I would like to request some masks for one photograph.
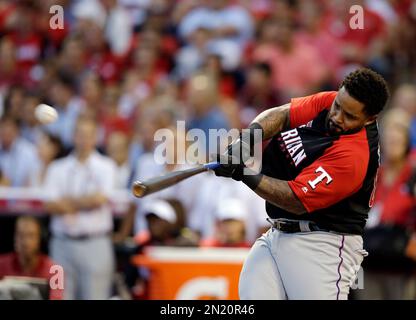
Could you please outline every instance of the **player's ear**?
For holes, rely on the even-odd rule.
[[[364,125],[366,126],[372,123],[377,119],[377,115],[373,115],[373,116],[368,117]]]

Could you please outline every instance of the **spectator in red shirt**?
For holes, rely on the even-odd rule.
[[[86,45],[83,41],[82,36],[74,34],[66,38],[63,44],[62,49],[60,53],[57,58],[58,69],[62,72],[69,74],[76,79],[77,82],[80,82],[83,74],[87,68],[87,56]]]
[[[82,114],[98,120],[103,108],[103,102],[104,86],[102,80],[98,74],[94,72],[89,72],[84,74],[80,84],[80,94],[85,103],[85,106]]]
[[[281,104],[281,101],[279,93],[273,86],[272,81],[272,71],[271,67],[268,63],[258,62],[248,68],[246,82],[243,88],[240,100],[240,104],[242,107],[240,118],[244,125],[248,125],[254,118],[257,114],[267,109]]]
[[[76,32],[80,35],[82,40],[85,45],[86,61],[86,65],[88,69],[98,74],[102,78],[105,83],[112,83],[119,80],[123,69],[122,67],[123,61],[112,53],[107,42],[106,41],[103,26],[92,19],[88,18],[80,17],[77,22],[76,27]]]
[[[15,233],[15,252],[7,254],[0,255],[0,279],[6,276],[16,276],[40,278],[50,280],[54,273],[50,273],[51,268],[54,264],[52,260],[46,255],[40,253],[41,237],[41,227],[39,221],[30,216],[22,216],[17,219]],[[62,290],[58,289],[51,289],[49,298],[54,300],[62,298]]]
[[[0,92],[3,88],[7,89],[14,85],[21,83],[21,75],[19,72],[17,63],[16,58],[16,49],[12,41],[5,37],[0,41]]]
[[[294,96],[306,95],[321,87],[324,82],[327,68],[320,56],[316,48],[296,40],[294,30],[294,21],[288,19],[282,20],[266,20],[260,30],[260,38],[254,49],[252,58],[256,62],[268,62],[272,68],[273,74],[273,84],[275,88],[281,91],[283,100],[289,99]]]
[[[16,3],[14,3],[10,1],[0,1],[0,31],[3,32],[8,30],[13,24],[16,18],[17,12],[16,7],[17,7]]]
[[[19,71],[23,79],[23,82],[26,87],[33,86],[37,80],[34,75],[34,68],[40,60],[42,51],[43,49],[42,38],[37,30],[36,30],[34,22],[36,18],[36,10],[29,5],[23,5],[18,6],[16,11],[17,15],[15,20],[11,27],[11,31],[8,36],[16,47],[16,55]]]
[[[376,13],[368,9],[362,0],[355,1],[349,0],[338,0],[329,2],[330,9],[322,20],[322,28],[329,31],[330,34],[342,42],[341,53],[345,64],[348,63],[368,64],[374,59],[380,56],[383,52],[387,37],[386,27],[382,18]],[[356,21],[354,15],[357,12],[350,13],[350,9],[353,5],[357,5],[363,7],[363,15],[364,27],[352,29],[350,23],[352,21]]]
[[[405,226],[409,224],[413,209],[416,203],[413,197],[406,186],[405,187],[412,174],[412,157],[410,153],[409,137],[410,115],[399,109],[394,108],[385,116],[383,125],[382,138],[383,164],[380,168],[378,184],[376,189],[375,204],[379,205],[379,213],[380,223],[387,224],[396,224]]]
[[[409,238],[407,234],[416,234],[416,218],[414,214],[416,203],[411,181],[414,170],[415,156],[411,153],[409,136],[410,118],[409,113],[400,109],[394,108],[383,117],[381,143],[383,162],[378,175],[374,205],[369,214],[368,227],[364,236],[364,244],[370,252],[368,264],[364,265],[365,272],[365,288],[356,292],[358,299],[414,299],[413,295],[409,295],[408,290],[411,283],[411,273],[414,267],[405,259],[405,255],[416,260],[414,250],[415,237]]]
[[[327,66],[327,75],[328,81],[332,81],[333,85],[335,76],[339,73],[342,62],[341,55],[341,41],[338,39],[322,26],[322,20],[324,13],[324,5],[318,1],[311,1],[303,0],[299,2],[299,12],[298,21],[301,27],[299,31],[297,31],[296,36],[297,41],[316,48],[320,56]]]
[[[113,133],[118,131],[129,136],[132,130],[132,125],[133,119],[129,119],[128,117],[124,117],[120,114],[119,109],[120,98],[121,92],[119,86],[113,85],[115,86],[107,86],[104,88],[102,100],[102,108],[99,114],[99,121],[101,125],[102,135],[105,145],[108,141],[108,137]]]

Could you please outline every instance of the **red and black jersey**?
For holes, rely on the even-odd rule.
[[[375,179],[379,163],[378,131],[376,122],[365,127],[357,133],[337,136],[332,136],[327,133],[326,120],[329,110],[338,92],[322,92],[317,94],[301,98],[292,99],[290,111],[290,127],[273,137],[263,154],[262,173],[268,176],[288,181],[289,186],[304,206],[308,213],[301,215],[295,215],[266,202],[266,208],[268,215],[272,218],[283,218],[315,221],[322,228],[342,233],[353,234],[362,234],[368,215],[372,199]]]

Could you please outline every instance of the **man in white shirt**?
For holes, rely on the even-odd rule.
[[[51,225],[52,238],[51,243],[51,254],[54,260],[64,268],[65,282],[64,299],[106,299],[110,297],[114,264],[114,257],[110,234],[112,230],[112,215],[108,200],[114,189],[115,181],[115,165],[112,160],[98,153],[95,148],[97,140],[97,124],[89,119],[81,118],[77,121],[74,137],[75,151],[68,156],[51,164],[46,175],[45,187],[50,200],[45,206],[52,216]]]

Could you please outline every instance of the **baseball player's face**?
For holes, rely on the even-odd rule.
[[[327,118],[327,126],[328,132],[332,135],[351,134],[359,131],[366,125],[375,120],[375,116],[371,117],[367,116],[364,112],[364,104],[351,97],[343,86],[339,91],[336,98],[333,103]]]

